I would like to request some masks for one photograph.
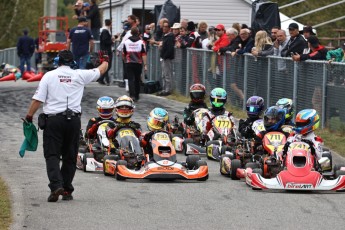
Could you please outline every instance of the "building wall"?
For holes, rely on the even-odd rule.
[[[186,18],[196,23],[202,20],[207,22],[210,25],[214,26],[220,23],[224,24],[227,29],[235,22],[244,23],[250,26],[251,22],[251,6],[246,0],[219,0],[215,1],[209,0],[173,0],[172,2],[177,6],[181,8],[181,18]],[[126,19],[128,15],[132,13],[132,9],[142,9],[142,0],[134,0],[120,1],[112,0],[113,31],[120,32],[121,30],[121,21]],[[164,4],[165,0],[145,0],[145,9],[153,9],[155,4],[156,5]],[[103,9],[105,15],[109,15],[109,5],[106,1],[98,6]]]

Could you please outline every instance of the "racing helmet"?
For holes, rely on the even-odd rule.
[[[320,119],[318,114],[316,110],[314,109],[305,109],[297,113],[295,121],[296,125],[295,124],[294,130],[296,133],[304,135],[312,131],[316,130],[319,126],[319,121]]]
[[[212,90],[210,94],[210,100],[212,108],[218,110],[222,110],[224,107],[227,100],[227,92],[222,88],[216,88]]]
[[[248,117],[253,118],[259,118],[262,114],[264,107],[264,99],[261,97],[257,96],[253,96],[249,98],[246,103],[246,109]]]
[[[265,111],[264,116],[264,126],[267,132],[268,131],[275,131],[279,129],[284,123],[285,121],[285,111],[279,107],[277,106],[271,106]]]
[[[118,98],[115,103],[115,111],[117,116],[121,118],[129,118],[133,115],[135,106],[133,100],[129,96],[123,95]]]
[[[147,120],[147,126],[150,131],[155,131],[164,129],[164,128],[168,121],[169,120],[168,113],[165,109],[159,108],[154,108],[150,113]]]
[[[293,105],[293,101],[291,99],[287,98],[282,98],[277,101],[276,106],[277,106],[285,110],[285,120],[288,121],[292,120],[294,113]]]
[[[201,84],[193,84],[190,88],[190,96],[192,100],[192,101],[197,103],[199,102],[203,102],[205,98],[206,90],[205,86]]]
[[[104,97],[100,97],[97,102],[97,109],[99,113],[99,117],[100,117],[103,119],[109,119],[113,116],[114,106],[114,101],[111,97],[107,96],[102,96]]]

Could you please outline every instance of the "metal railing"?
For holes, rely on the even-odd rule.
[[[217,87],[223,87],[228,93],[228,100],[232,106],[245,109],[245,103],[248,98],[253,95],[262,96],[265,100],[266,107],[274,105],[278,99],[284,97],[293,99],[296,112],[306,108],[313,108],[317,110],[321,117],[321,127],[337,128],[342,127],[345,131],[345,63],[334,63],[330,64],[325,61],[313,61],[295,62],[288,58],[284,58],[272,56],[255,58],[251,55],[238,55],[233,58],[230,54],[220,55],[208,50],[194,49],[176,49],[173,70],[173,81],[175,85],[175,91],[183,95],[188,96],[189,86],[194,83],[201,83],[205,85],[208,92]],[[147,76],[148,80],[161,80],[161,69],[159,53],[159,48],[155,46],[150,46],[148,53],[148,69]],[[123,65],[121,55],[114,54],[113,63],[110,74],[112,82],[123,81]],[[17,57],[15,48],[8,48],[10,49],[0,50],[0,63],[4,62],[17,65],[19,61]],[[95,50],[99,50],[99,44],[96,43]]]

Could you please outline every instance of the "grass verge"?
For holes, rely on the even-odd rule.
[[[320,129],[316,131],[317,135],[319,135],[324,141],[325,146],[326,146],[336,152],[340,155],[344,157],[345,157],[345,145],[340,143],[345,143],[345,130],[344,123],[343,123],[337,118],[334,119],[331,119],[330,124],[329,122],[328,126],[333,129]],[[236,107],[230,106],[232,105],[227,104],[226,108],[227,110],[232,112],[234,117],[239,119],[242,118],[242,119],[247,117],[246,112]],[[173,94],[168,96],[169,99],[179,101],[185,103],[189,103],[190,99],[190,98],[181,95],[177,93],[173,93]],[[209,100],[207,97],[206,102],[209,106]]]
[[[4,181],[0,178],[0,230],[5,230],[9,229],[12,220],[11,213],[11,204],[10,202],[8,189]]]

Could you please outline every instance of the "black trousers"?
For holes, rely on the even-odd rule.
[[[142,69],[142,64],[136,63],[127,63],[126,66],[127,78],[128,76],[129,91],[130,97],[133,99],[139,99],[140,88],[140,84]]]
[[[79,136],[81,125],[81,121],[79,116],[74,116],[68,121],[65,116],[53,116],[47,118],[46,125],[43,134],[43,145],[44,155],[46,162],[46,167],[49,180],[49,186],[52,191],[62,187],[66,191],[73,192],[74,190],[72,183],[76,170],[76,161],[78,152],[79,140]],[[60,169],[60,156],[62,156],[62,164]]]

